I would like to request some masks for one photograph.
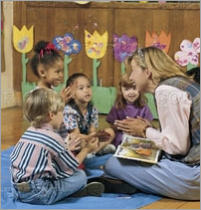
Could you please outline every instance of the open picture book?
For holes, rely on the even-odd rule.
[[[131,136],[126,134],[123,134],[123,138],[122,142],[118,147],[114,155],[115,156],[119,158],[121,158],[135,160],[154,164],[158,162],[161,151],[161,150],[156,147],[154,142],[149,139],[138,137]]]

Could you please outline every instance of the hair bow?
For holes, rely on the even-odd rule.
[[[56,49],[54,45],[54,43],[53,45],[50,41],[46,46],[45,48],[40,50],[40,55],[39,55],[41,59],[44,55],[44,54],[46,50],[49,54],[51,51],[56,51]]]

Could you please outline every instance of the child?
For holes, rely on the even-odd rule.
[[[64,137],[66,136],[68,132],[71,133],[84,134],[81,136],[86,136],[94,133],[98,125],[98,112],[96,108],[91,104],[92,92],[90,82],[87,76],[81,73],[76,73],[71,75],[67,81],[66,87],[71,87],[73,93],[72,98],[66,105],[64,109],[64,123],[59,133]],[[114,136],[113,129],[108,128],[101,132],[95,134],[99,139],[99,146],[97,152],[103,148],[111,142]],[[107,152],[114,152],[115,147],[111,147],[109,151],[107,147]],[[105,139],[101,137],[100,138],[100,134],[107,137],[109,137]],[[107,146],[109,147],[113,145]]]
[[[97,139],[91,138],[75,157],[70,150],[74,150],[79,139],[68,142],[68,148],[66,148],[63,139],[55,132],[60,126],[63,121],[63,112],[64,104],[62,98],[55,91],[44,88],[39,88],[27,94],[24,105],[24,110],[25,116],[32,125],[28,128],[17,143],[11,155],[11,169],[14,197],[22,202],[34,204],[51,204],[75,193],[73,196],[80,196],[89,195],[100,196],[104,190],[104,186],[100,183],[94,182],[86,185],[87,179],[84,171],[78,170],[78,166],[90,152],[94,151],[97,147],[98,143]]]
[[[30,62],[31,67],[33,72],[38,78],[37,87],[44,88],[48,88],[52,89],[53,87],[57,87],[61,82],[62,84],[63,76],[63,60],[61,56],[52,43],[44,41],[39,41],[34,48],[35,54],[32,58]],[[66,88],[61,91],[61,95],[63,99],[67,102],[70,99],[71,95],[70,88]]]
[[[126,74],[122,76],[122,77],[119,84],[119,93],[115,102],[115,104],[112,108],[107,117],[107,120],[112,126],[115,131],[115,137],[112,143],[116,146],[118,146],[122,141],[122,135],[123,135],[122,131],[116,129],[115,125],[114,127],[115,120],[122,120],[128,117],[135,118],[139,117],[144,118],[150,121],[153,120],[152,114],[151,113],[147,105],[144,104],[144,102],[143,98],[135,88],[135,84],[131,81],[129,79],[127,75],[128,74]]]

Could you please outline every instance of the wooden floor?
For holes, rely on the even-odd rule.
[[[19,106],[14,108],[2,109],[1,112],[1,148],[2,150],[6,149],[15,144],[19,139],[21,135],[29,125],[28,122],[25,121],[23,117],[22,110]],[[200,209],[200,202],[192,202],[175,200],[173,199],[164,198],[159,201],[153,203],[142,208],[140,209]],[[100,119],[100,127],[103,128],[106,124],[105,119],[104,121],[105,116],[101,116]]]

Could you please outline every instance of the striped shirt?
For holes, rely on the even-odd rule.
[[[41,128],[36,128],[32,127],[28,128],[22,136],[19,141],[14,148],[12,153],[10,157],[11,161],[11,171],[12,177],[14,182],[19,182],[31,179],[43,178],[58,179],[70,177],[74,172],[77,168],[79,164],[74,155],[69,151],[65,149],[64,141],[58,134],[54,132],[50,124],[46,124]]]

